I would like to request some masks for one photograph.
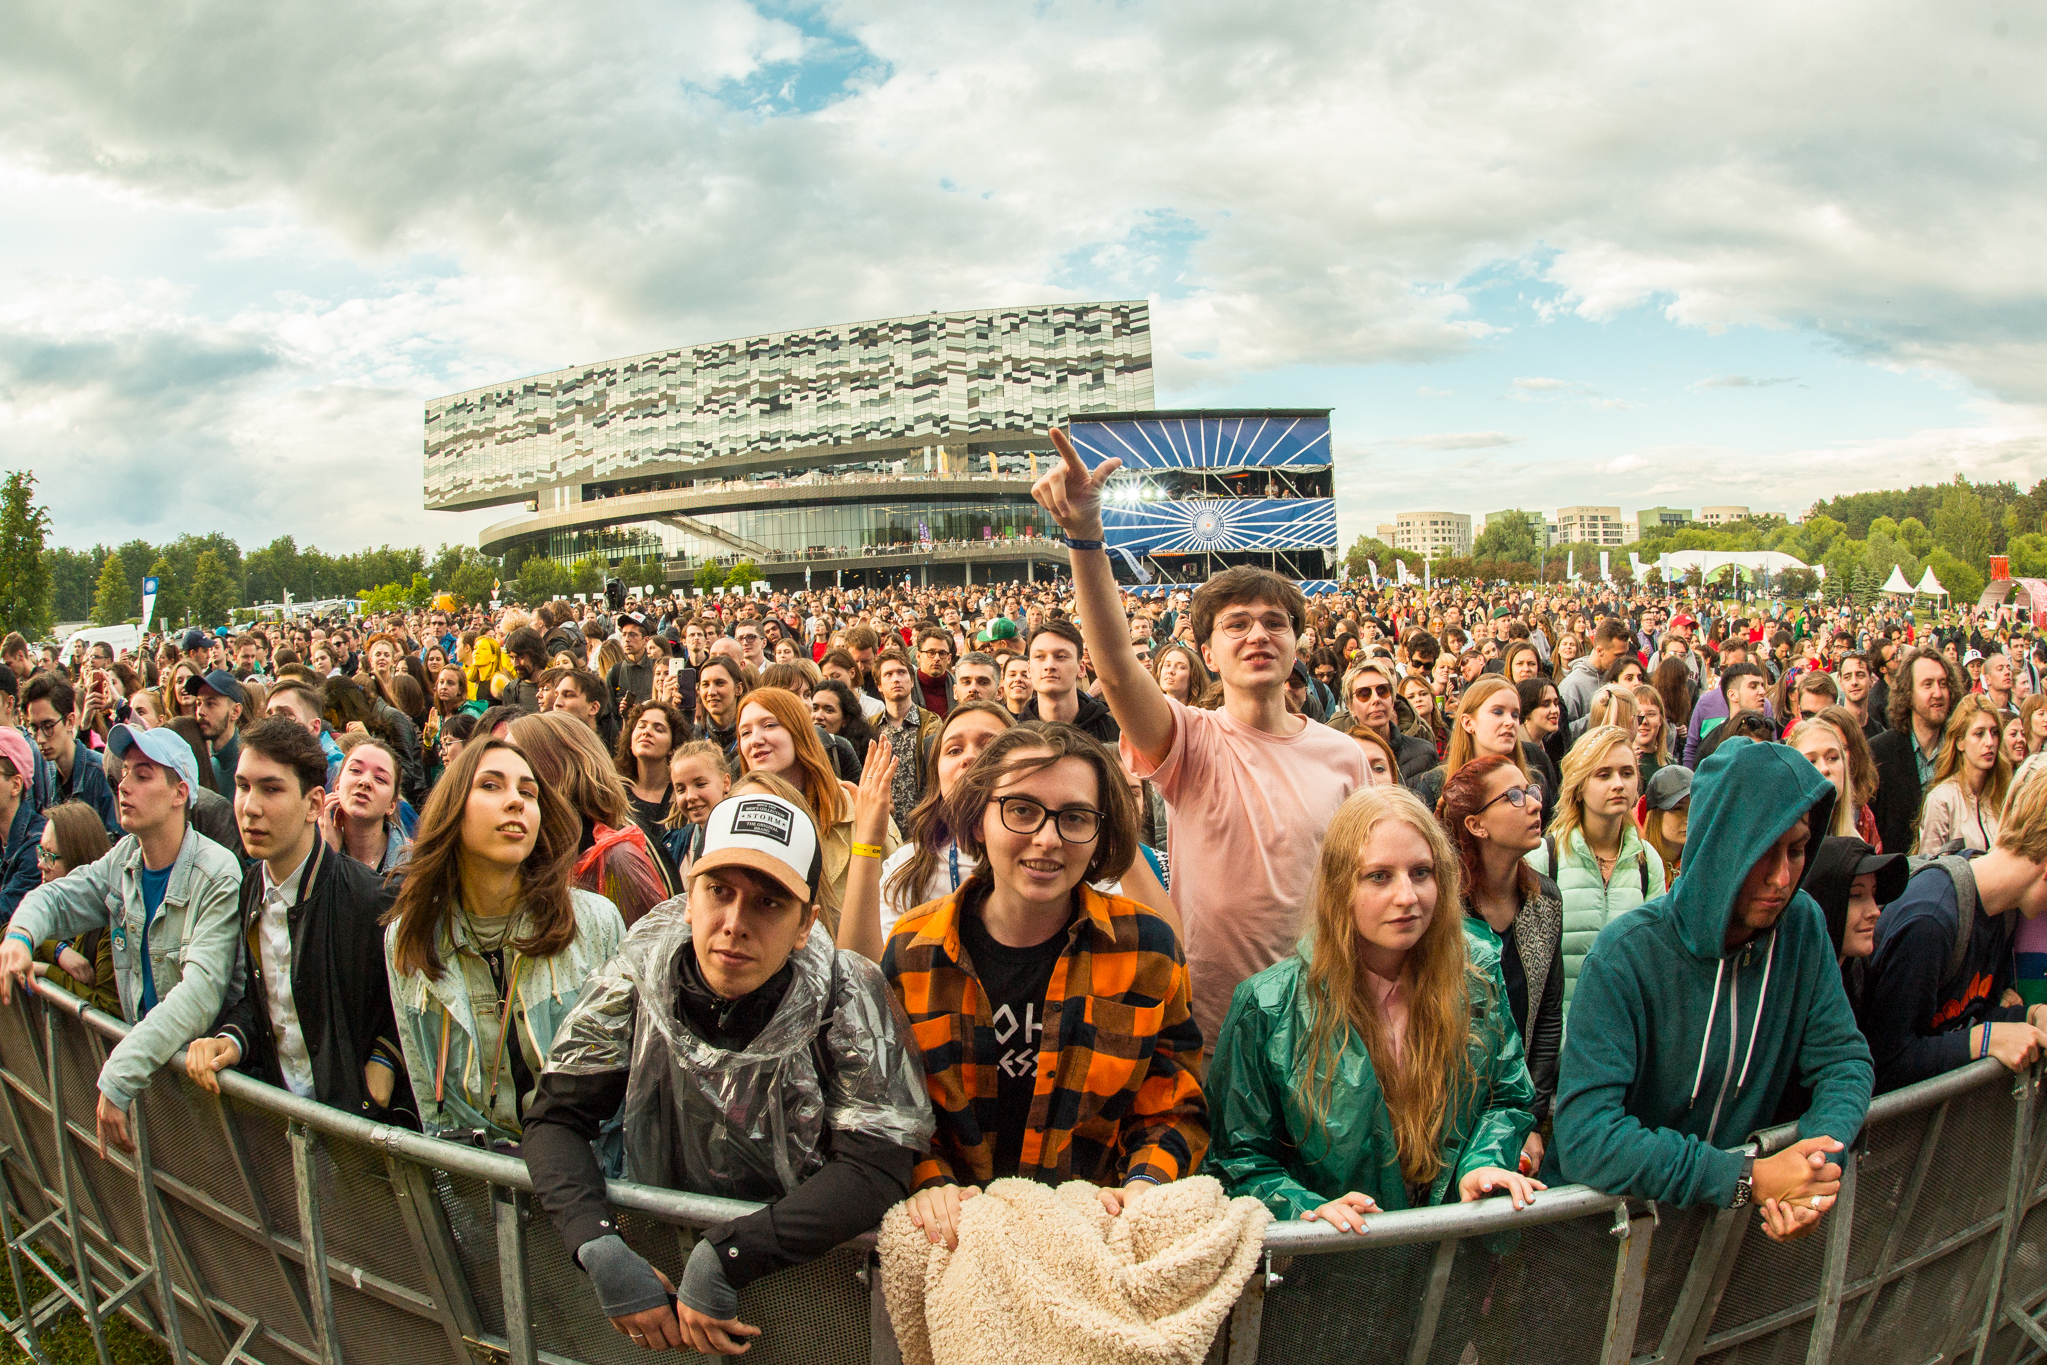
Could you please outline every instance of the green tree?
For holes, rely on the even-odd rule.
[[[105,626],[117,624],[127,619],[136,602],[119,556],[111,552],[107,556],[99,576],[90,618],[95,626]]]
[[[707,594],[715,593],[726,584],[726,572],[715,563],[707,562],[699,567],[693,578],[694,586]]]
[[[238,594],[217,552],[208,548],[197,555],[190,584],[188,606],[190,612],[201,625],[216,626],[230,624]]]
[[[2047,577],[2047,533],[2034,531],[2020,534],[2011,538],[2007,546],[2012,574],[2019,577]]]
[[[1994,528],[1983,499],[1967,484],[1958,479],[1943,490],[1940,502],[1934,513],[1932,526],[1934,542],[1958,560],[1979,570],[1987,567],[1988,556],[1993,548],[1992,540]]]
[[[751,559],[742,559],[733,565],[730,571],[725,575],[724,586],[729,589],[744,590],[754,583],[762,580],[764,576]]]
[[[168,558],[158,557],[145,575],[157,577],[159,585],[151,623],[164,631],[183,623],[184,615],[182,597]]]
[[[47,510],[33,502],[34,473],[18,471],[8,474],[0,488],[0,621],[33,641],[46,635],[50,625],[51,579],[43,554],[51,523]]]
[[[427,607],[433,597],[434,589],[429,576],[423,572],[415,572],[412,576],[409,589],[405,594],[407,605],[416,610],[421,610]]]
[[[1777,589],[1788,598],[1806,598],[1820,586],[1817,576],[1809,569],[1785,569],[1775,577]]]
[[[570,577],[568,571],[556,561],[544,555],[534,555],[523,563],[515,586],[517,599],[531,607],[561,596],[570,591]]]
[[[384,614],[405,611],[409,603],[409,595],[405,587],[397,583],[387,583],[373,589],[363,590],[357,594],[366,614]]]
[[[1528,515],[1520,509],[1511,509],[1489,517],[1485,529],[1473,546],[1471,557],[1476,560],[1535,563],[1539,548],[1536,530]]]
[[[44,558],[51,575],[51,612],[55,622],[73,622],[91,619],[97,580],[107,556],[111,551],[103,544],[85,552],[54,546],[46,548]]]
[[[452,572],[444,587],[469,606],[487,602],[491,594],[493,583],[497,581],[497,572],[494,566],[479,554],[473,559],[466,560]]]
[[[586,594],[595,594],[602,591],[603,580],[609,569],[609,562],[605,557],[593,552],[578,559],[570,572],[571,580],[570,591]]]

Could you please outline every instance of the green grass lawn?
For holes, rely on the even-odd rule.
[[[82,1315],[72,1309],[46,1324],[39,1343],[48,1357],[59,1365],[98,1365],[92,1339]],[[105,1324],[110,1356],[115,1365],[168,1365],[170,1356],[157,1342],[126,1319],[117,1315]],[[4,1258],[0,1258],[0,1312],[11,1319],[19,1312],[13,1279],[6,1271]],[[12,1338],[0,1332],[0,1362],[28,1361],[30,1357],[19,1349]],[[49,1291],[49,1283],[29,1266],[25,1266],[32,1278],[29,1294],[38,1299]]]

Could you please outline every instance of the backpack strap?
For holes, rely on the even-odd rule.
[[[1548,874],[1552,882],[1556,880],[1558,872],[1558,848],[1556,839],[1554,835],[1545,835],[1544,841],[1547,852],[1548,866]]]
[[[1646,844],[1643,854],[1639,861],[1639,870],[1642,899],[1646,901],[1650,898],[1649,893],[1650,884]]]
[[[1974,920],[1978,909],[1978,890],[1968,859],[1954,855],[1938,857],[1930,865],[1938,867],[1948,875],[1956,892],[1958,919],[1958,930],[1942,978],[1943,993],[1959,977],[1966,967]]]

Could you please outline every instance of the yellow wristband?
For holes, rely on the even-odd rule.
[[[880,859],[885,855],[882,847],[876,845],[857,843],[851,845],[852,856]]]

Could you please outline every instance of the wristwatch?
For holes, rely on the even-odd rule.
[[[1745,1157],[1743,1171],[1738,1180],[1735,1194],[1729,1207],[1734,1210],[1749,1205],[1753,1196],[1753,1173],[1755,1157]]]

